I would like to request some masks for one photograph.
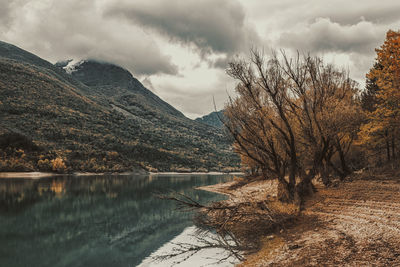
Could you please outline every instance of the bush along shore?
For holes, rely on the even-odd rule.
[[[38,171],[43,172],[66,173],[80,172],[103,173],[107,172],[114,173],[130,172],[135,173],[162,172],[173,172],[184,173],[197,172],[206,173],[210,171],[226,173],[230,172],[241,171],[238,167],[215,167],[206,168],[203,166],[192,165],[184,166],[171,162],[168,166],[164,166],[158,169],[143,162],[139,162],[128,157],[116,151],[106,151],[96,152],[94,151],[86,153],[81,151],[63,150],[49,150],[38,144],[22,134],[14,133],[7,133],[0,135],[0,172],[31,172]]]

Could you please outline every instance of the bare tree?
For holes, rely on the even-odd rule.
[[[261,245],[259,236],[269,233],[277,227],[282,227],[286,221],[293,219],[294,214],[280,213],[270,209],[267,201],[242,201],[237,203],[229,201],[227,202],[216,202],[204,205],[185,195],[177,193],[167,195],[160,195],[157,197],[167,200],[174,201],[177,205],[177,209],[184,212],[195,212],[194,223],[199,229],[194,238],[196,242],[190,243],[177,243],[172,251],[165,254],[153,257],[155,261],[174,259],[179,263],[184,261],[195,254],[201,251],[211,249],[221,249],[226,252],[215,262],[227,259],[235,259],[241,261],[244,259],[243,254],[257,251]],[[212,236],[208,233],[214,233]]]
[[[300,201],[305,196],[313,193],[313,187],[311,181],[315,176],[320,175],[325,184],[330,185],[329,172],[333,168],[344,176],[349,173],[345,157],[354,137],[354,129],[357,129],[357,111],[359,104],[356,99],[357,89],[356,83],[348,77],[348,72],[336,70],[332,65],[325,65],[320,58],[314,58],[307,55],[290,58],[283,52],[278,57],[277,52],[267,61],[262,53],[253,49],[250,61],[237,61],[230,64],[227,73],[239,82],[236,88],[239,97],[231,98],[226,108],[226,118],[225,125],[234,138],[237,152],[248,161],[277,178],[279,182],[279,198],[284,201]],[[341,162],[341,168],[334,166],[331,159],[334,154],[339,154]]]

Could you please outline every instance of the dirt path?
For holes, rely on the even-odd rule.
[[[400,178],[373,177],[375,179],[357,180],[341,184],[337,187],[327,189],[320,187],[316,197],[307,202],[305,211],[292,226],[282,230],[277,234],[265,238],[264,245],[261,251],[248,257],[240,266],[400,266]]]

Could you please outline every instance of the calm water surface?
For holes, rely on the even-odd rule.
[[[191,225],[190,215],[176,211],[174,203],[156,198],[154,193],[166,193],[172,190],[189,195],[203,203],[223,199],[221,195],[193,189],[194,187],[232,180],[232,175],[180,175],[127,176],[94,176],[80,177],[76,176],[44,178],[36,180],[28,179],[0,179],[0,266],[87,266],[136,266],[145,258],[179,234],[187,227]]]

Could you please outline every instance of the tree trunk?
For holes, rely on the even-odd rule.
[[[395,138],[393,132],[392,134],[392,159],[396,159],[395,148]]]
[[[296,204],[302,209],[304,202],[306,198],[313,195],[316,190],[314,186],[311,181],[310,176],[305,177],[307,178],[301,180],[301,182],[296,185],[294,199],[295,204]]]
[[[322,164],[320,168],[320,173],[322,180],[322,181],[325,186],[329,186],[330,184],[329,174],[327,164],[323,163]]]
[[[386,140],[386,144],[387,158],[387,162],[390,162],[391,159],[390,148],[389,140]]]
[[[351,173],[350,169],[347,165],[345,155],[341,146],[340,143],[337,143],[336,147],[338,151],[341,164],[342,172],[343,172],[343,176],[339,176],[341,177],[341,180],[343,180],[345,176],[349,175]]]
[[[388,134],[386,130],[385,135],[386,146],[387,158],[387,162],[390,162],[391,158],[390,149],[390,144]]]
[[[289,183],[286,182],[281,179],[278,179],[278,185],[277,196],[279,201],[287,203],[293,202],[294,198],[293,194],[292,193],[293,190],[290,189]]]
[[[297,162],[292,160],[289,173],[289,189],[293,189],[291,190],[294,191],[294,188],[296,184],[297,165]]]
[[[329,165],[340,178],[340,179],[342,182],[347,175],[338,168],[330,161],[328,163]]]

